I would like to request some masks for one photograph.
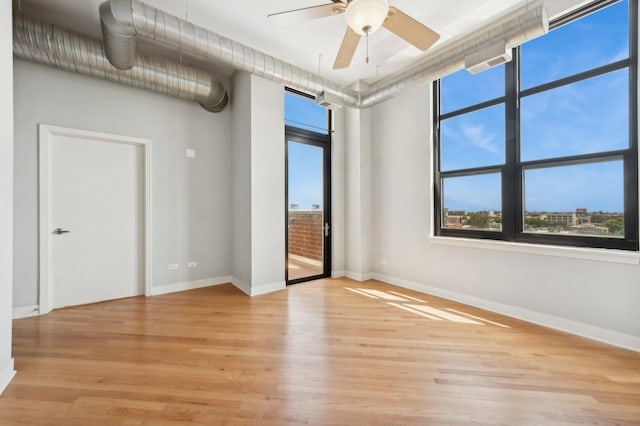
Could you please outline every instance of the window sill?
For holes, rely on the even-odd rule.
[[[640,264],[640,253],[620,250],[588,248],[542,245],[478,239],[447,237],[432,236],[430,240],[432,244],[461,247],[485,249],[540,255],[606,262],[611,263],[634,264]]]

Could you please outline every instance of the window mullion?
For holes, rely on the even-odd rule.
[[[625,186],[624,199],[625,238],[635,242],[635,251],[639,249],[640,230],[639,215],[638,172],[638,76],[638,57],[639,53],[638,32],[638,1],[629,0],[629,35],[630,39],[629,48],[630,61],[629,70],[629,151],[624,157],[624,182]]]
[[[510,240],[514,240],[516,233],[522,231],[521,209],[521,190],[520,175],[518,163],[519,159],[519,124],[518,91],[518,65],[519,47],[513,50],[513,60],[505,65],[505,145],[506,158],[502,173],[502,210],[503,232],[508,234]]]
[[[434,235],[441,235],[443,217],[442,219],[442,190],[441,167],[440,163],[441,139],[440,130],[441,126],[440,105],[440,80],[435,80],[432,86],[433,100],[432,104],[433,112],[432,122],[436,124],[433,130],[433,141],[434,141],[432,154],[433,156],[434,180],[433,184],[434,198]]]

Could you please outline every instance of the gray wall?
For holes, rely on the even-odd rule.
[[[12,280],[13,261],[12,263],[13,206],[13,128],[12,41],[11,2],[3,0],[0,4],[0,76],[0,140],[0,394],[13,374],[13,364],[11,356]]]
[[[251,185],[252,207],[251,213],[252,241],[252,292],[263,292],[280,287],[284,288],[285,280],[285,223],[286,219],[285,192],[285,156],[284,115],[284,86],[255,76],[251,76]]]
[[[431,197],[432,182],[430,148],[430,89],[426,87],[380,104],[372,110],[373,178],[373,235],[372,256],[374,276],[403,285],[439,294],[593,337],[640,349],[640,266],[598,260],[578,259],[540,254],[514,252],[509,249],[458,247],[438,244],[430,237],[432,220]],[[388,265],[382,265],[381,260],[387,260]]]
[[[232,245],[233,259],[232,273],[235,284],[248,294],[255,295],[284,288],[285,253],[284,148],[284,86],[241,72],[236,72],[232,79],[234,98],[232,105],[233,146],[232,150],[233,178],[233,241]]]
[[[371,162],[372,149],[371,142],[371,109],[359,110],[347,108],[345,112],[345,146],[344,150],[345,166],[345,234],[345,261],[346,275],[351,278],[359,280],[366,279],[371,271],[371,223],[372,218],[371,201],[371,179],[372,175]]]
[[[236,72],[232,78],[231,112],[232,116],[232,189],[232,209],[234,213],[232,219],[232,226],[233,232],[231,249],[232,255],[232,262],[231,273],[235,280],[250,285],[252,277],[251,270],[251,124],[251,75],[243,72]]]
[[[218,114],[209,113],[196,104],[50,68],[16,59],[14,67],[15,115],[15,183],[14,308],[38,304],[38,171],[37,124],[41,123],[152,139],[152,215],[153,287],[230,275],[231,204],[231,115],[229,108]],[[186,148],[196,149],[196,159],[185,158]],[[186,262],[196,260],[197,268],[187,269]],[[170,262],[181,266],[177,271],[168,271]]]
[[[332,243],[332,276],[344,276],[345,272],[345,205],[346,201],[344,184],[345,180],[346,167],[345,156],[345,108],[332,111],[333,125],[332,144],[331,148],[332,160],[332,227],[331,231]]]

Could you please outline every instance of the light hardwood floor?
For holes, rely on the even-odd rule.
[[[324,280],[292,286],[281,292],[250,298],[228,285],[148,298],[139,297],[55,311],[49,315],[14,321],[14,354],[18,374],[0,398],[0,425],[121,425],[226,424],[267,425],[305,424],[376,425],[577,425],[640,425],[640,358],[639,354],[418,293],[371,281],[363,284],[348,280]]]

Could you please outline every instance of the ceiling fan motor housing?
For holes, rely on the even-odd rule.
[[[387,0],[352,0],[348,5],[345,14],[345,18],[347,23],[351,29],[360,35],[364,35],[365,33],[372,34],[381,27],[385,20],[389,10],[389,6]]]

